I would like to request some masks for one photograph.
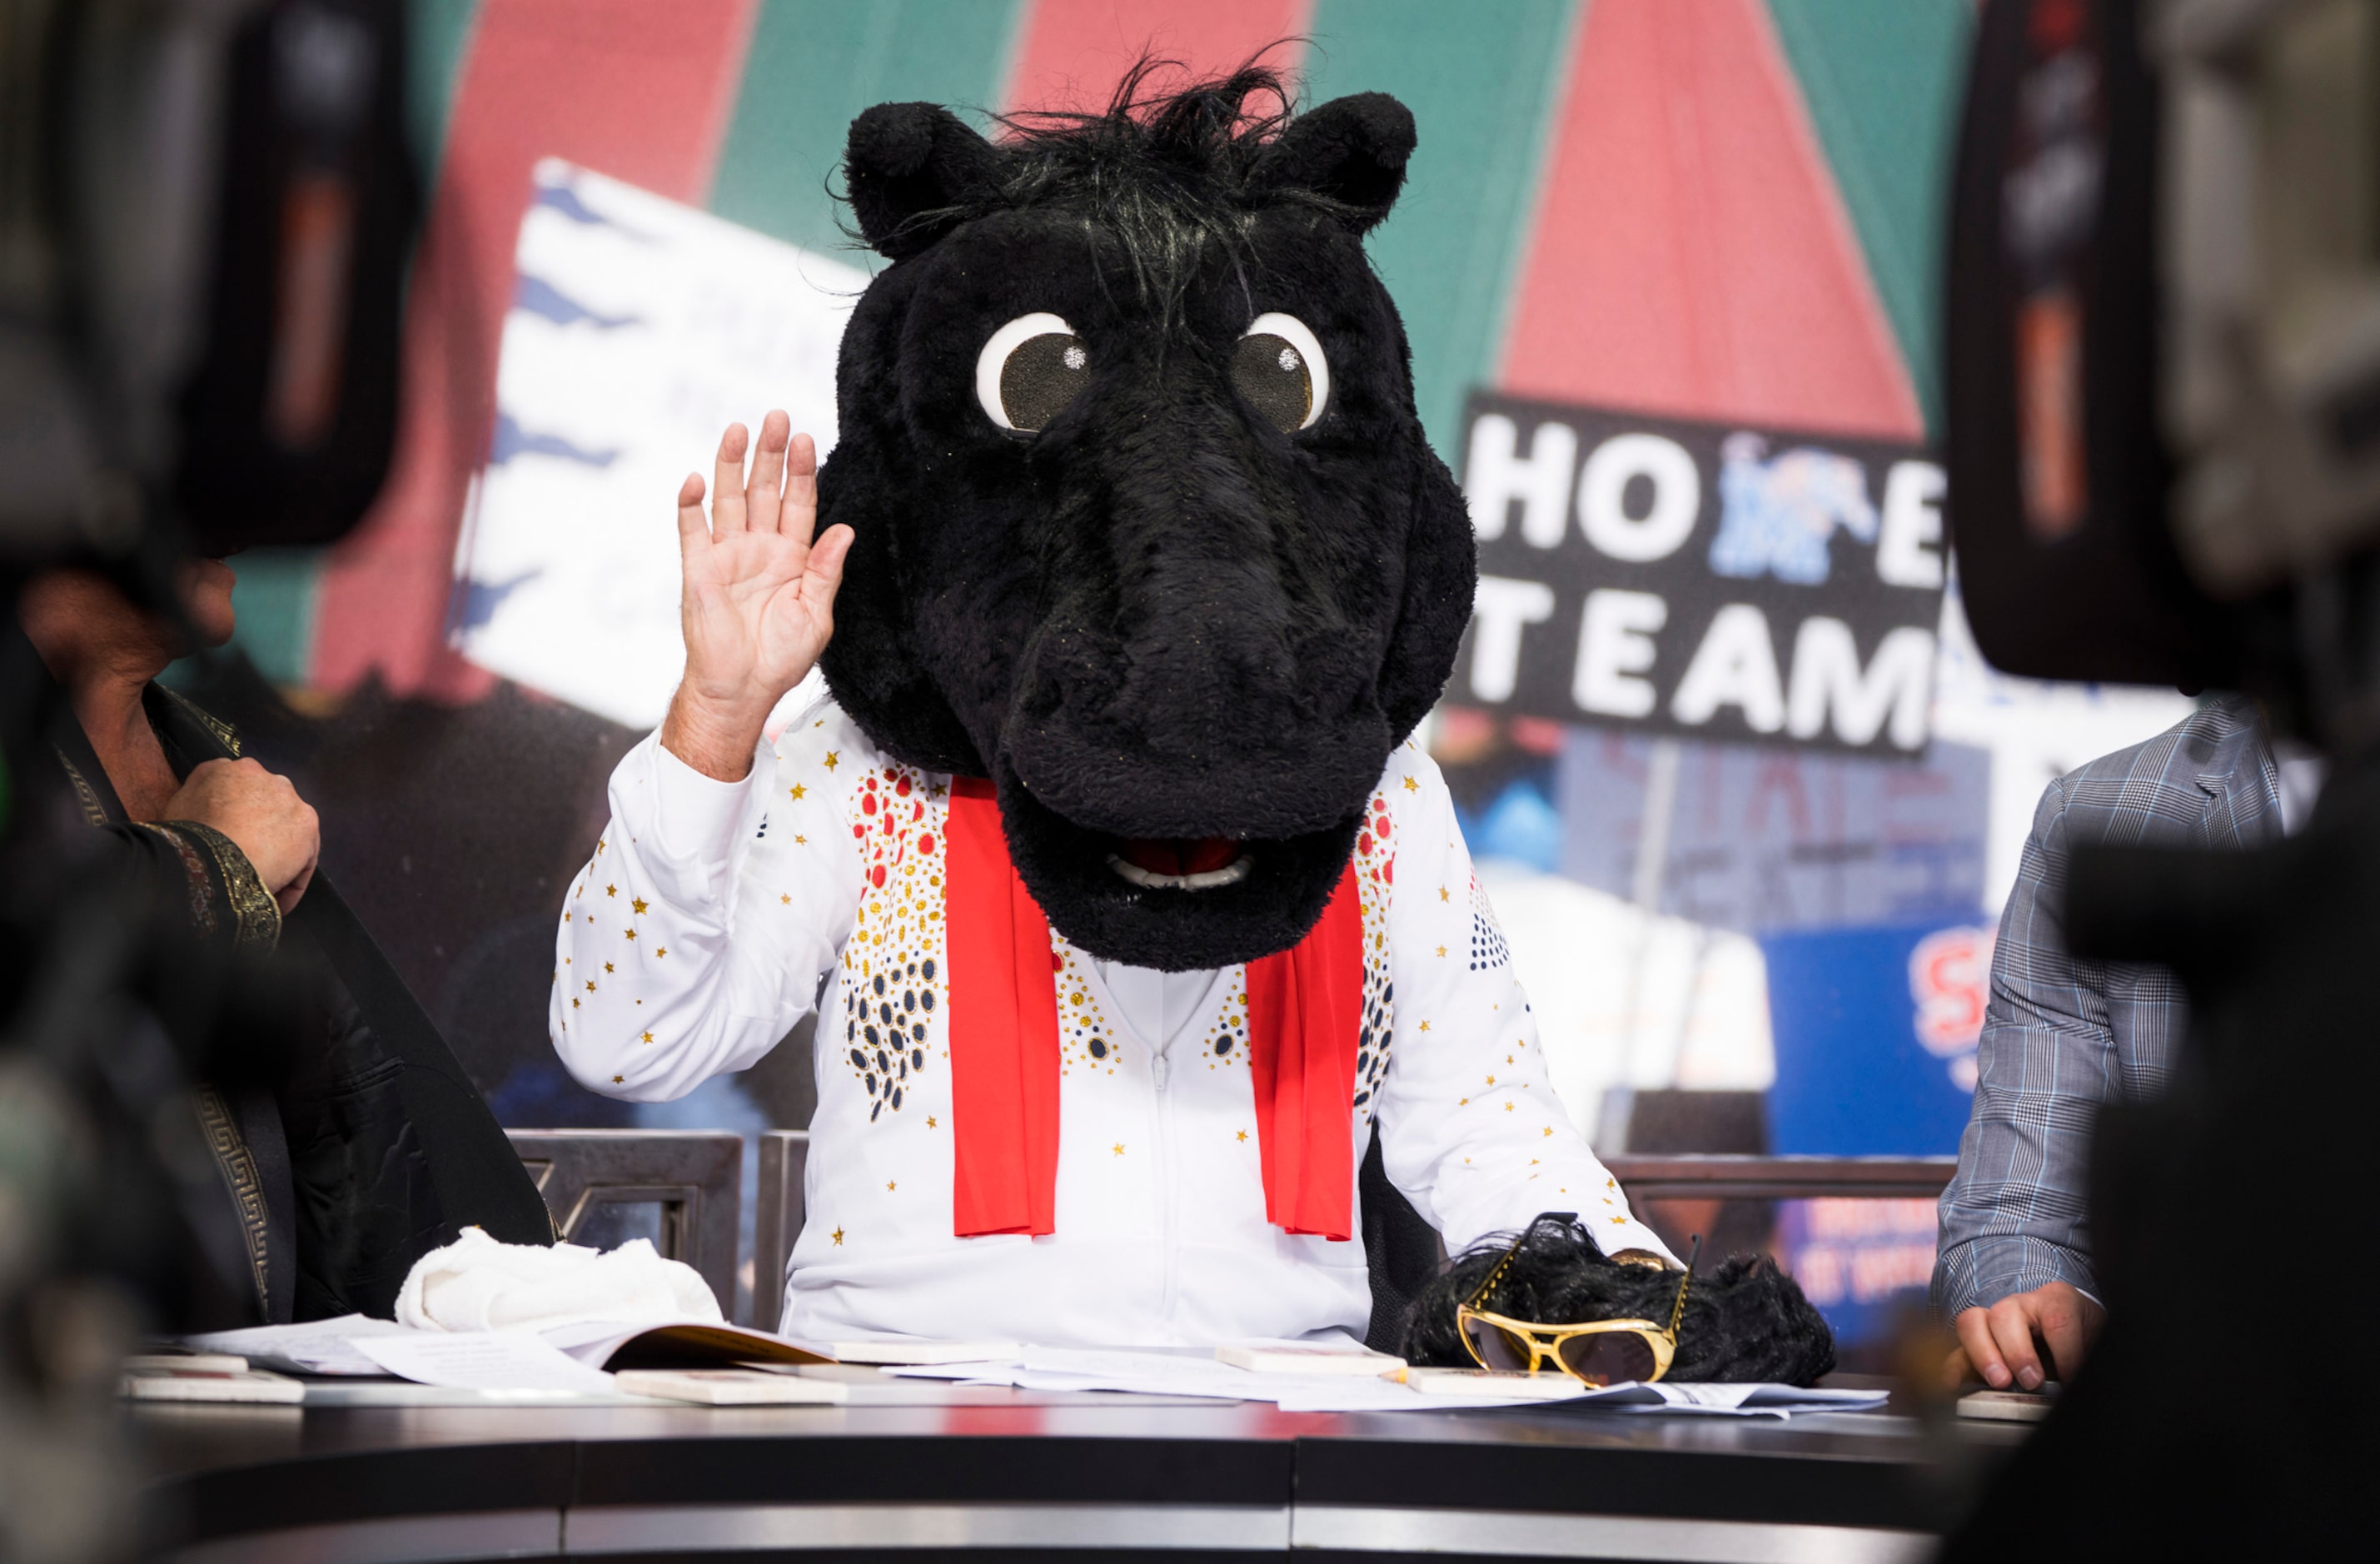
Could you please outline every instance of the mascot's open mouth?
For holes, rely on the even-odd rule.
[[[1255,859],[1242,843],[1229,838],[1197,839],[1133,839],[1122,841],[1106,857],[1107,865],[1126,880],[1144,889],[1209,890],[1238,883],[1253,870]]]
[[[1293,946],[1312,927],[1345,869],[1363,818],[1362,798],[1346,818],[1304,830],[1293,824],[1282,833],[1233,832],[1226,820],[1207,828],[1213,835],[1142,835],[1114,818],[1085,823],[1060,813],[1024,785],[1005,756],[996,764],[999,802],[1015,870],[1054,927],[1092,956],[1167,971],[1200,970],[1257,959]],[[1166,825],[1151,820],[1142,830],[1163,831]]]

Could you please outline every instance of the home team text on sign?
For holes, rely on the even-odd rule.
[[[1448,698],[1521,715],[1614,724],[1702,737],[1777,740],[1888,756],[1918,752],[1925,743],[1944,574],[1943,469],[1914,445],[1689,421],[1475,394],[1469,402],[1463,484],[1480,550],[1475,615]]]

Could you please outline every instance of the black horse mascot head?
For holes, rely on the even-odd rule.
[[[929,769],[992,779],[1015,868],[1054,927],[1094,955],[1172,971],[1223,965],[1286,950],[1314,924],[1348,860],[1367,795],[1448,675],[1472,604],[1475,555],[1462,496],[1416,421],[1402,325],[1361,243],[1392,206],[1415,139],[1411,113],[1383,94],[1349,96],[1292,116],[1277,77],[1256,67],[1158,97],[1135,71],[1106,113],[1013,121],[991,141],[932,103],[880,104],[851,126],[844,176],[860,235],[891,262],[860,298],[840,351],[838,444],[820,479],[821,524],[848,523],[856,538],[823,668],[839,703],[887,755]]]

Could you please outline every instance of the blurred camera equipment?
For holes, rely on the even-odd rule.
[[[48,743],[58,691],[15,621],[14,603],[33,575],[63,565],[100,570],[140,606],[180,622],[176,569],[189,555],[336,540],[358,520],[383,479],[395,438],[400,293],[419,203],[404,137],[405,12],[395,0],[0,0],[0,581],[12,609],[0,637],[0,1556],[25,1560],[98,1559],[132,1550],[114,1410],[118,1360],[139,1331],[225,1321],[253,1303],[240,1219],[190,1107],[194,1077],[235,1084],[285,1059],[301,1024],[276,973],[196,949],[188,935],[144,918],[90,867],[90,842]]]
[[[2078,848],[2063,914],[2078,957],[2163,963],[2188,988],[2192,1032],[2168,1088],[2106,1110],[2096,1124],[2090,1218],[2110,1322],[2091,1360],[1945,1552],[1945,1558],[2328,1555],[2354,1546],[2358,1485],[2380,1448],[2370,1416],[2380,1372],[2346,1327],[2337,1352],[2319,1321],[2374,1291],[2368,1109],[2380,1085],[2359,989],[2380,928],[2380,3],[2359,0],[1994,0],[1980,23],[1956,175],[1949,297],[1949,449],[1959,568],[1978,645],[2003,669],[2034,676],[2224,685],[2255,694],[2273,726],[2326,752],[2330,781],[2306,831],[2254,854]],[[2235,1307],[2297,1321],[2293,1342],[2243,1352]]]

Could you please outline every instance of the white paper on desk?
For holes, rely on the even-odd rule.
[[[994,1385],[1013,1385],[1022,1364],[1013,1362],[975,1362],[951,1364],[874,1365],[880,1373],[889,1376]]]
[[[794,1344],[838,1363],[882,1366],[932,1366],[985,1363],[1014,1364],[1020,1362],[1025,1347],[1014,1341],[949,1340],[917,1338],[872,1338],[865,1339],[795,1340]]]
[[[1286,1396],[1362,1397],[1367,1382],[1342,1375],[1298,1376],[1257,1373],[1221,1363],[1196,1349],[1178,1352],[1026,1347],[1018,1364],[987,1363],[891,1368],[887,1372],[905,1376],[929,1376],[974,1383],[1003,1384],[1038,1391],[1113,1391],[1277,1402]]]
[[[1542,1407],[1552,1403],[1542,1398],[1520,1398],[1476,1395],[1455,1397],[1427,1395],[1395,1380],[1353,1378],[1328,1384],[1306,1385],[1280,1397],[1276,1404],[1284,1412],[1424,1412],[1478,1410],[1530,1405]]]
[[[409,1336],[417,1333],[395,1321],[372,1318],[359,1314],[292,1325],[261,1327],[184,1336],[176,1340],[195,1350],[245,1356],[253,1366],[325,1376],[380,1376],[390,1372],[351,1345],[358,1339]]]
[[[579,1320],[531,1332],[546,1342],[587,1365],[599,1367],[622,1342],[657,1326],[653,1324],[625,1324],[610,1320]]]
[[[1226,1399],[1271,1399],[1261,1394],[1260,1376],[1196,1355],[1135,1351],[1026,1348],[1019,1355],[1022,1361],[883,1366],[883,1373],[901,1377],[932,1378],[1050,1390],[1116,1390],[1209,1396]]]
[[[1271,1401],[1289,1411],[1331,1412],[1473,1409],[1530,1403],[1498,1398],[1429,1398],[1389,1379],[1338,1375],[1304,1376],[1254,1373],[1196,1355],[1123,1350],[1026,1349],[1025,1364],[986,1363],[885,1367],[886,1375],[1045,1391],[1123,1391],[1142,1394]]]
[[[516,1332],[452,1333],[407,1332],[400,1337],[370,1337],[358,1340],[355,1347],[386,1372],[419,1383],[455,1388],[570,1391],[605,1395],[617,1393],[613,1375],[587,1366],[535,1335]]]
[[[1013,1383],[1032,1390],[1115,1390],[1268,1401],[1276,1400],[1281,1393],[1308,1384],[1304,1377],[1256,1373],[1218,1362],[1208,1352],[1026,1347]]]
[[[1871,1410],[1886,1404],[1887,1391],[1841,1388],[1806,1388],[1774,1383],[1730,1384],[1623,1384],[1591,1392],[1553,1405],[1588,1407],[1643,1413],[1678,1413],[1743,1417],[1763,1416],[1784,1419],[1800,1412]]]

